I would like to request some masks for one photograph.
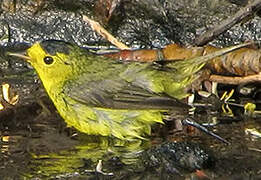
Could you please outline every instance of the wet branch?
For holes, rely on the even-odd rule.
[[[232,17],[228,18],[220,23],[220,24],[214,27],[210,30],[204,33],[196,39],[194,45],[198,46],[202,46],[206,44],[217,37],[219,35],[225,31],[229,29],[236,24],[240,22],[244,19],[250,17],[257,11],[261,8],[261,0],[255,0],[254,2],[249,4],[245,7],[240,10]]]
[[[260,74],[246,76],[244,77],[235,77],[216,75],[211,75],[209,79],[211,81],[212,81],[224,84],[231,84],[235,85],[248,83],[253,82],[261,82],[261,73],[258,73]]]

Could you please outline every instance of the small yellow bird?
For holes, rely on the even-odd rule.
[[[163,61],[151,63],[139,62],[125,62],[91,54],[88,50],[62,41],[52,40],[46,40],[31,46],[27,51],[27,56],[10,53],[10,55],[22,57],[26,59],[35,69],[39,76],[49,96],[60,114],[68,124],[85,133],[94,135],[113,136],[123,140],[129,140],[135,138],[143,138],[151,133],[151,125],[157,122],[162,123],[165,116],[178,108],[188,108],[188,105],[179,101],[188,95],[185,89],[197,78],[196,73],[204,66],[206,62],[216,57],[251,44],[252,43],[246,43],[223,49],[208,55],[191,59],[180,61]]]

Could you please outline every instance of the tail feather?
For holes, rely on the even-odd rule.
[[[253,45],[257,44],[258,45],[261,43],[258,41],[254,41],[256,42],[248,42],[240,44],[225,48],[220,49],[222,50],[216,51],[215,52],[199,57],[197,57],[187,60],[188,61],[186,62],[191,61],[191,64],[196,63],[198,64],[205,63],[210,60],[223,55],[229,53],[238,49]]]
[[[168,66],[174,68],[178,71],[181,73],[176,73],[179,75],[185,77],[191,76],[192,75],[199,71],[205,64],[207,62],[219,56],[221,56],[236,50],[242,48],[253,45],[259,45],[261,42],[257,41],[253,42],[248,42],[233,46],[225,48],[222,48],[222,49],[206,55],[189,59],[184,60],[180,61],[173,61],[173,63],[168,64]],[[180,79],[183,77],[178,77],[176,78]]]

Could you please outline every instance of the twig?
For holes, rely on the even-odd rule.
[[[212,40],[225,31],[229,29],[236,24],[246,18],[251,16],[255,12],[261,8],[261,0],[255,0],[254,2],[249,4],[245,7],[240,10],[232,17],[228,18],[212,29],[204,33],[196,39],[194,44],[198,46],[201,46],[206,44]]]
[[[97,22],[84,15],[83,16],[83,20],[86,22],[90,24],[91,28],[107,40],[116,46],[120,49],[130,49],[129,47],[119,41],[113,36]]]
[[[230,84],[235,85],[248,83],[253,82],[261,82],[261,73],[258,74],[252,75],[251,75],[243,77],[235,77],[227,76],[215,75],[211,75],[209,79],[211,81],[220,83],[225,84]]]
[[[112,173],[106,173],[102,171],[102,160],[99,160],[97,165],[96,168],[96,172],[97,172],[103,175],[108,176],[112,176],[115,175],[111,172]]]
[[[248,149],[253,151],[260,152],[261,152],[261,149],[253,148],[249,147]]]
[[[205,127],[196,122],[193,118],[189,117],[185,119],[182,122],[182,124],[188,125],[192,126],[205,133],[225,143],[229,145],[230,145],[230,142],[224,139],[218,135],[213,132],[209,130]]]

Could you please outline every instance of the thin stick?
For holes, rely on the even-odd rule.
[[[204,33],[196,39],[194,44],[198,46],[201,46],[206,44],[217,37],[219,35],[225,31],[229,29],[236,24],[240,22],[244,19],[251,16],[252,15],[258,10],[261,8],[261,0],[255,0],[254,2],[249,4],[245,7],[240,10],[232,17],[228,18],[220,23],[220,24],[216,26],[212,29]]]
[[[90,24],[91,28],[107,40],[113,44],[117,47],[122,50],[125,49],[130,49],[129,47],[119,41],[105,29],[97,22],[84,15],[83,16],[83,20],[88,23]]]
[[[235,85],[248,83],[253,82],[261,82],[261,73],[258,73],[260,74],[246,76],[244,77],[237,77],[227,76],[215,75],[211,75],[209,79],[211,81],[220,83],[225,84],[230,84]]]

